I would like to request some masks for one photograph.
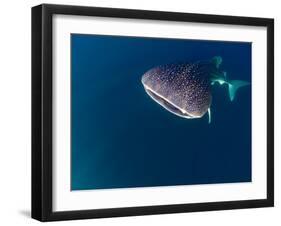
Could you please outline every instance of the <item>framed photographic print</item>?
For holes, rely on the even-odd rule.
[[[141,215],[274,206],[274,163],[273,158],[274,140],[274,87],[273,83],[274,63],[274,23],[273,19],[120,9],[42,4],[32,8],[32,217],[41,221],[47,221]]]

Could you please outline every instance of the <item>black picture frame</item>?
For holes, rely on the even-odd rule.
[[[32,8],[32,218],[42,221],[71,220],[75,219],[98,218],[173,213],[201,211],[221,210],[266,207],[274,206],[274,19],[260,18],[198,14],[152,11],[90,7],[58,5],[43,4]],[[218,24],[236,25],[259,26],[267,28],[267,199],[216,202],[188,204],[173,204],[169,205],[117,208],[86,210],[79,210],[56,212],[52,210],[52,123],[52,97],[52,18],[54,14],[93,16],[103,17],[124,18],[170,21],[175,21]]]

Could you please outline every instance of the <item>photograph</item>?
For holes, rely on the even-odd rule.
[[[251,182],[251,175],[251,42],[214,41],[160,38],[113,36],[84,34],[71,34],[71,186],[71,190],[127,188],[222,183]]]

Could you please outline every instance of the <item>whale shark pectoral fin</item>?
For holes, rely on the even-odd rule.
[[[238,89],[242,87],[250,84],[249,82],[238,80],[232,80],[228,82],[229,90],[229,96],[231,101],[233,101],[235,97],[235,95]]]
[[[211,121],[211,111],[209,107],[208,109],[208,122],[210,125]]]
[[[215,85],[217,83],[220,85],[222,85],[228,82],[226,80],[225,78],[218,78],[220,77],[211,79],[211,85]]]

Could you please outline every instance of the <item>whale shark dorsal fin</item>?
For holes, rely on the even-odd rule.
[[[215,68],[219,68],[220,64],[221,66],[222,61],[222,57],[218,56],[216,56],[212,58],[212,63],[217,67]]]
[[[211,121],[211,111],[209,107],[208,109],[208,122],[210,125]]]

